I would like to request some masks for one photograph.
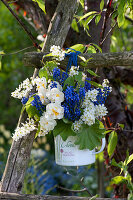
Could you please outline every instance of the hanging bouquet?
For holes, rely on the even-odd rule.
[[[23,111],[25,108],[28,115],[28,118],[26,122],[21,124],[21,126],[16,128],[13,138],[16,141],[24,136],[28,134],[32,131],[36,130],[36,137],[44,136],[50,132],[53,131],[54,136],[60,135],[64,141],[70,136],[76,136],[75,144],[79,145],[79,149],[88,149],[92,150],[101,143],[101,139],[106,135],[104,135],[105,129],[100,121],[107,113],[107,109],[104,104],[107,97],[111,91],[111,87],[109,87],[109,81],[106,79],[104,79],[102,85],[97,84],[87,77],[86,72],[81,71],[81,69],[77,66],[77,55],[80,53],[74,51],[70,53],[66,53],[57,46],[53,45],[50,50],[52,52],[48,55],[52,56],[54,60],[45,63],[44,67],[40,69],[39,74],[33,81],[32,77],[30,81],[27,77],[11,95],[16,98],[21,99],[23,106]],[[65,56],[70,57],[66,71],[61,70],[58,66],[58,61],[64,60]],[[96,76],[96,74],[90,70],[88,70],[89,73]],[[75,66],[72,66],[72,62],[73,62]],[[27,93],[29,94],[27,97]]]

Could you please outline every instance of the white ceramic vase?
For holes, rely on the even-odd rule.
[[[56,164],[64,166],[80,166],[87,165],[91,164],[95,162],[95,155],[103,151],[103,150],[105,146],[105,138],[102,138],[102,144],[101,149],[97,152],[95,152],[95,149],[91,150],[91,151],[88,149],[83,150],[79,150],[78,145],[75,145],[74,143],[76,139],[76,137],[74,136],[69,136],[67,140],[65,141],[64,142],[59,134],[56,138],[55,136],[55,156]]]

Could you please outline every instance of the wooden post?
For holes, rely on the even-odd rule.
[[[2,179],[0,187],[0,191],[3,192],[14,192],[16,193],[21,192],[22,187],[24,178],[29,159],[35,134],[34,130],[33,132],[28,135],[17,141],[13,141],[8,157],[8,158],[5,169]],[[77,0],[60,0],[54,15],[49,26],[47,37],[44,44],[43,51],[49,51],[51,45],[58,45],[62,47],[69,29],[73,18],[73,16],[77,8]],[[27,116],[25,112],[20,116],[18,126],[20,126],[20,124],[26,120]],[[34,76],[35,78],[38,72],[38,69],[35,69],[33,77]]]

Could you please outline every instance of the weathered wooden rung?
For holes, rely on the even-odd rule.
[[[79,55],[85,57],[86,60],[90,59],[88,63],[87,64],[86,68],[95,67],[102,67],[127,66],[133,66],[133,51],[129,52],[123,52],[105,53],[94,53],[90,54],[90,53],[81,54]],[[25,52],[23,59],[24,65],[28,66],[32,66],[37,68],[41,68],[43,65],[43,63],[41,61],[44,55],[46,55],[46,53],[40,52],[27,52],[26,54]],[[64,60],[60,62],[60,66],[61,68],[65,69],[68,63],[68,58],[65,58]],[[47,61],[51,60],[51,57],[44,57],[44,61]],[[78,61],[78,65],[80,65],[81,60],[79,56]]]
[[[61,196],[45,195],[39,195],[25,194],[9,193],[4,192],[0,192],[0,200],[4,200],[5,198],[5,200],[10,198],[10,200],[88,200],[92,198],[89,197],[85,197],[69,196]],[[96,200],[115,200],[115,198],[96,198]],[[117,200],[125,200],[127,199],[122,199],[118,198]]]

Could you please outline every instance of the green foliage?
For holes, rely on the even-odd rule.
[[[39,72],[39,76],[40,78],[45,77],[48,82],[48,72],[46,68],[47,67],[44,67],[40,69]]]
[[[100,14],[95,17],[95,21],[96,25],[98,24],[101,18],[101,14]]]
[[[45,14],[46,14],[45,5],[45,1],[41,0],[33,0],[31,1],[37,2],[39,7],[42,9]]]
[[[85,49],[85,46],[82,44],[78,44],[74,45],[70,47],[72,49],[68,49],[67,53],[68,52],[72,51],[70,50],[73,49],[77,51],[81,51],[79,52],[83,53]]]
[[[73,19],[71,26],[72,29],[78,33],[79,33],[79,30],[78,25],[76,19]]]
[[[29,99],[26,104],[26,111],[29,117],[29,118],[33,118],[35,115],[37,119],[39,117],[39,113],[37,109],[36,110],[35,106],[32,106],[31,103],[32,102],[34,98],[33,97],[29,98]]]
[[[104,7],[104,0],[101,0],[100,7],[101,12],[102,11]]]
[[[75,143],[77,145],[79,145],[79,149],[88,149],[92,150],[93,149],[97,146],[99,146],[101,142],[101,138],[105,137],[104,136],[104,133],[105,129],[99,127],[99,121],[97,120],[94,125],[89,126],[85,124],[82,124],[81,128],[79,132],[78,134],[77,132],[77,139]]]
[[[63,122],[65,121],[59,120],[58,120],[57,124],[53,131],[53,133],[55,137],[58,135],[60,135],[64,141],[67,140],[68,137],[70,136],[74,136],[77,134],[72,130],[71,125],[72,127],[72,121],[71,123],[67,123],[67,124]]]
[[[0,51],[3,55],[2,49],[3,50],[5,54],[2,58],[2,67],[0,73],[0,93],[1,91],[0,100],[0,113],[2,113],[1,117],[0,118],[0,123],[5,125],[10,131],[14,130],[16,126],[16,123],[18,120],[21,108],[21,102],[11,97],[11,92],[13,92],[20,82],[31,75],[33,73],[33,69],[31,68],[23,67],[22,58],[24,52],[19,53],[10,55],[5,55],[8,53],[12,53],[24,48],[27,47],[31,46],[31,42],[28,37],[25,33],[20,27],[18,23],[3,4],[4,3],[0,2]],[[32,47],[30,50],[31,51]]]
[[[87,69],[88,73],[92,75],[93,76],[100,77],[98,75],[91,70],[89,69]]]
[[[107,150],[109,157],[111,157],[115,150],[117,143],[117,139],[118,141],[117,137],[117,133],[114,131],[112,131],[109,136],[108,142],[108,146]]]
[[[129,157],[129,154],[127,150],[127,155],[125,160],[123,163],[122,161],[118,163],[113,159],[111,163],[112,165],[117,167],[121,169],[121,170],[120,174],[122,174],[123,171],[123,175],[121,175],[117,176],[112,179],[110,183],[111,185],[114,184],[126,183],[127,186],[129,190],[128,200],[132,200],[133,198],[133,185],[131,176],[128,171],[128,165],[133,159],[133,155],[132,153]]]
[[[103,86],[102,85],[97,83],[93,81],[85,80],[88,82],[92,85],[96,87],[104,89],[103,88]]]

